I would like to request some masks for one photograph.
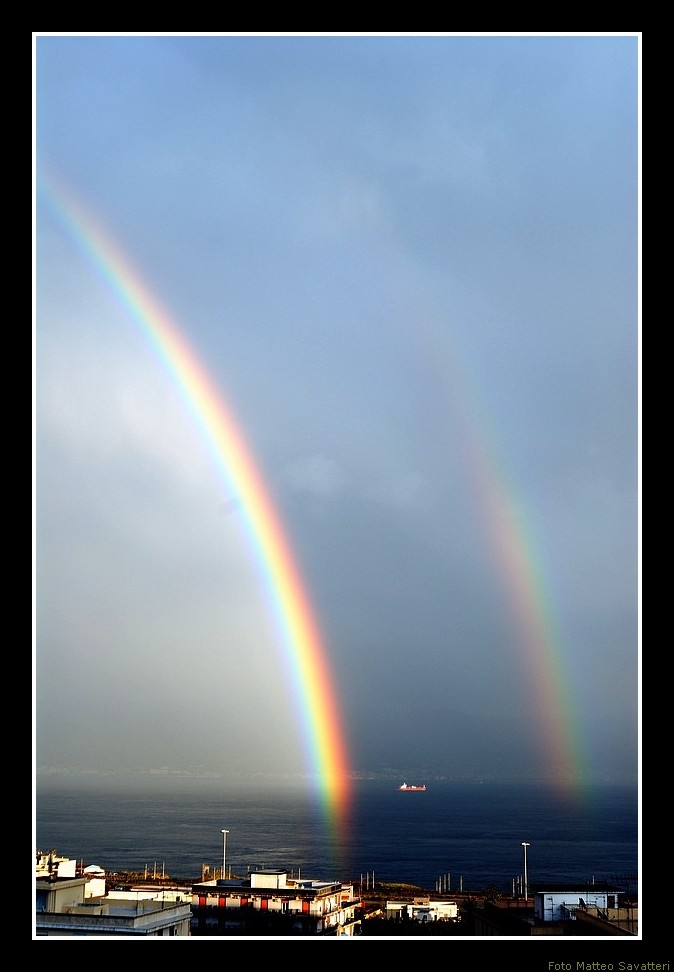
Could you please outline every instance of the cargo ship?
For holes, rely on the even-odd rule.
[[[422,791],[426,791],[426,785],[409,785],[405,782],[399,787],[399,791],[415,791],[417,792]]]

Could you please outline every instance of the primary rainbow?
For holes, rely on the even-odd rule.
[[[178,327],[137,274],[123,253],[97,222],[72,196],[43,177],[39,186],[73,238],[98,269],[124,307],[138,323],[177,386],[223,477],[234,489],[265,579],[298,691],[302,736],[306,741],[313,775],[336,829],[344,823],[350,793],[348,760],[344,734],[327,657],[300,573],[281,522],[233,412]]]
[[[51,183],[42,187],[67,229],[110,284],[113,291],[142,329],[176,383],[224,478],[235,487],[255,550],[264,573],[300,698],[301,729],[309,750],[309,759],[337,832],[344,823],[350,795],[348,760],[329,667],[310,605],[281,522],[229,406],[171,318],[152,295],[116,245],[72,197]],[[518,648],[534,712],[532,750],[541,753],[549,781],[571,788],[581,784],[587,770],[564,662],[565,653],[530,523],[491,432],[491,424],[465,368],[458,368],[459,357],[444,323],[420,291],[413,287],[416,306],[422,312],[415,318],[433,352],[434,367],[442,368],[440,383],[451,399],[449,408],[462,427],[466,464],[476,488],[487,540],[495,556],[516,627]]]

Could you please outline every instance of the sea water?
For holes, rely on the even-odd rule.
[[[399,780],[355,780],[350,816],[336,851],[334,825],[321,802],[294,785],[176,779],[154,781],[151,786],[137,779],[112,779],[97,783],[37,786],[35,798],[35,848],[102,867],[108,872],[133,871],[198,881],[204,865],[214,870],[225,864],[228,873],[244,877],[254,867],[280,867],[309,878],[405,883],[431,890],[482,890],[493,887],[508,893],[521,881],[524,868],[523,845],[526,841],[528,885],[540,882],[586,883],[609,881],[635,892],[639,863],[638,788],[606,784],[571,792],[536,784],[432,781],[425,792],[399,792]]]

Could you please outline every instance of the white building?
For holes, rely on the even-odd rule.
[[[76,860],[57,855],[55,850],[45,853],[37,849],[35,864],[35,877],[47,878],[53,875],[64,878],[69,877],[75,877],[77,872],[77,864]]]
[[[122,890],[111,889],[107,895],[107,900],[149,900],[181,903],[182,902],[191,903],[192,897],[191,886],[173,885],[161,884],[163,885],[134,885]]]
[[[106,896],[106,875],[104,870],[97,865],[90,865],[85,868],[78,867],[77,860],[57,855],[55,849],[46,854],[37,849],[35,860],[35,873],[36,879],[48,880],[52,878],[74,878],[83,875],[87,880],[84,892],[84,898],[93,898]]]
[[[575,920],[577,910],[597,909],[598,913],[605,913],[618,908],[619,888],[604,883],[588,884],[584,886],[573,884],[538,885],[532,889],[534,900],[534,917],[539,921],[545,922]]]
[[[419,897],[410,902],[400,901],[387,901],[386,910],[386,919],[409,919],[421,922],[440,921],[458,921],[458,905],[455,901],[434,900],[424,897]]]
[[[53,874],[47,878],[37,878],[36,883],[35,937],[187,937],[190,933],[191,910],[189,900],[182,903],[172,901],[125,899],[110,899],[106,897],[86,897],[86,891],[89,880],[84,876],[69,878]]]

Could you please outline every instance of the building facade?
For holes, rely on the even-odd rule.
[[[552,884],[533,888],[535,919],[542,922],[576,920],[576,910],[597,909],[601,912],[618,908],[620,889],[609,884],[589,884],[584,887],[570,884]]]
[[[355,912],[360,900],[355,897],[353,885],[333,881],[293,878],[283,869],[260,869],[252,872],[247,879],[213,880],[194,885],[192,889],[192,934],[208,936],[225,935],[296,935],[353,936],[360,932],[360,920],[356,919]]]
[[[435,900],[422,896],[408,902],[404,901],[387,901],[386,908],[386,918],[396,920],[410,919],[420,922],[445,921],[459,921],[458,906],[456,901]]]
[[[483,902],[482,906],[472,909],[470,916],[471,934],[479,936],[501,936],[505,935],[528,936],[634,936],[638,934],[638,905],[627,897],[620,889],[608,884],[590,884],[583,886],[572,884],[545,884],[531,888],[532,894],[528,899],[508,898]]]
[[[87,877],[63,878],[54,875],[49,878],[36,880],[35,937],[120,937],[185,937],[190,935],[191,910],[189,901],[179,903],[175,901],[123,899],[115,900],[104,897],[92,898],[85,895],[88,882]]]

